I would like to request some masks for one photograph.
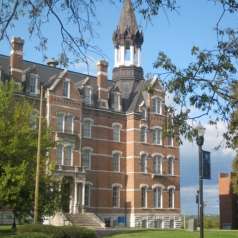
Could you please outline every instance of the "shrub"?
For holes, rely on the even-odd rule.
[[[14,238],[51,238],[53,237],[49,234],[42,233],[38,232],[27,232],[25,233],[21,233],[14,236]]]
[[[63,226],[59,227],[48,225],[43,225],[37,224],[35,225],[26,225],[18,226],[17,231],[18,234],[25,233],[42,233],[48,235],[50,235],[51,238],[96,238],[96,234],[94,230],[90,230],[85,228],[83,228],[76,226]]]

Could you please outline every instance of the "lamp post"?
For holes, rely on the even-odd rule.
[[[199,215],[200,233],[200,238],[204,238],[204,219],[203,210],[204,206],[203,199],[203,172],[202,174],[203,169],[202,152],[202,148],[204,141],[204,137],[205,129],[199,122],[199,124],[196,129],[197,131],[197,139],[196,139],[198,147],[199,157],[199,207]]]

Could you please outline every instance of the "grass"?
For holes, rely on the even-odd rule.
[[[147,231],[141,231],[130,233],[117,234],[115,235],[110,236],[110,238],[199,238],[199,232],[191,232],[179,230],[172,230],[168,231],[164,230],[158,231],[149,230]],[[238,231],[222,231],[218,230],[220,231],[205,231],[205,233],[204,237],[207,238],[238,238]]]
[[[13,233],[11,229],[11,225],[0,225],[0,238],[3,234],[4,235],[12,234]]]

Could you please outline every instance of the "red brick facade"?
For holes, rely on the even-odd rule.
[[[68,189],[62,192],[68,193],[68,205],[64,212],[73,214],[86,211],[95,213],[109,225],[126,225],[130,227],[146,227],[179,228],[181,224],[180,211],[180,172],[179,147],[175,138],[169,138],[162,133],[169,119],[165,104],[165,94],[157,77],[146,81],[143,76],[143,70],[140,65],[140,54],[143,41],[143,35],[138,29],[131,2],[125,0],[119,25],[113,39],[115,46],[115,67],[113,71],[113,80],[109,80],[107,74],[108,63],[103,60],[98,62],[97,66],[98,72],[96,77],[29,62],[22,59],[23,51],[22,41],[18,38],[13,39],[13,51],[11,55],[11,67],[19,70],[9,72],[15,80],[22,82],[26,93],[33,97],[39,97],[39,85],[43,84],[45,95],[45,106],[44,110],[48,125],[53,131],[55,146],[50,153],[50,159],[56,163],[56,175],[62,179],[62,183],[67,180]],[[0,60],[0,65],[7,65],[9,58],[4,56]],[[153,93],[149,93],[144,89],[149,87],[153,88]],[[123,21],[124,16],[129,22]],[[129,59],[125,57],[129,53]]]

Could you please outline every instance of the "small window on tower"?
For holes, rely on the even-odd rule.
[[[125,49],[125,62],[129,62],[131,57],[130,56],[130,48],[128,45]]]

